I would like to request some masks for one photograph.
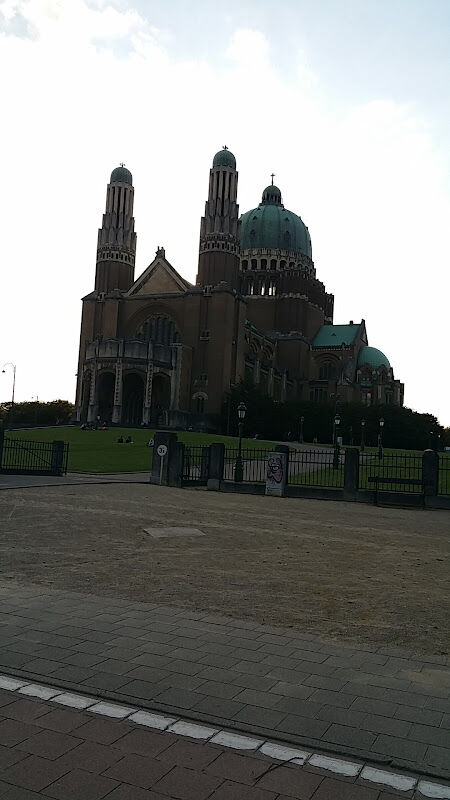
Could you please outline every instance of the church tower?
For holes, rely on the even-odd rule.
[[[224,281],[232,289],[238,288],[239,262],[239,252],[238,229],[239,207],[237,203],[237,190],[238,178],[235,156],[225,147],[214,156],[212,169],[210,171],[208,199],[205,204],[205,213],[201,220],[198,275],[197,284],[203,286],[214,286]]]
[[[136,244],[136,235],[134,229],[133,204],[134,200],[134,191],[131,172],[122,165],[113,170],[107,188],[106,207],[101,228],[98,233],[97,256],[95,288],[97,292],[107,293],[115,289],[126,291],[131,287],[134,281],[134,275]]]

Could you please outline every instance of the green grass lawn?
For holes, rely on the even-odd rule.
[[[55,440],[63,440],[69,443],[69,457],[68,470],[73,472],[108,473],[146,471],[151,468],[153,452],[146,444],[154,435],[155,429],[131,429],[119,427],[106,430],[82,431],[79,427],[69,426],[63,426],[56,428],[47,428],[27,429],[5,432],[6,437],[32,441],[48,442]],[[214,442],[223,442],[229,448],[238,448],[238,438],[212,434],[182,432],[177,432],[178,440],[188,445],[208,445]],[[243,438],[242,447],[246,449],[270,449],[274,446],[269,442]],[[131,436],[133,444],[120,444],[116,441],[121,434],[125,438]]]

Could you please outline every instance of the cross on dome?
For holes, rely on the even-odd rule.
[[[274,181],[273,180],[275,176],[275,173],[271,173],[271,183],[272,187],[274,185]]]

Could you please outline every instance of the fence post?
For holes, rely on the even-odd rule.
[[[283,497],[285,493],[286,484],[288,483],[289,457],[289,447],[280,444],[277,449],[268,456],[266,478],[265,494],[268,495]]]
[[[3,450],[4,440],[4,429],[3,424],[4,423],[0,422],[0,471],[2,467]]]
[[[51,469],[52,474],[57,475],[63,475],[63,465],[64,445],[64,441],[56,440],[52,442]]]
[[[168,463],[167,485],[180,488],[182,484],[184,457],[185,446],[184,443],[176,441],[173,445],[170,451],[170,457]]]
[[[225,445],[222,443],[214,443],[209,446],[208,471],[207,490],[219,490],[221,482],[223,478],[225,451]]]
[[[424,451],[422,458],[422,484],[424,496],[435,496],[438,494],[439,478],[439,457],[437,452],[430,449]]]
[[[359,486],[359,450],[356,448],[347,448],[345,452],[344,469],[344,499],[356,499],[357,497]]]
[[[162,432],[156,432],[154,436],[153,459],[149,482],[153,484],[169,485],[169,465],[174,457],[174,453],[176,452],[177,436],[175,433]],[[171,469],[171,480],[174,477]],[[176,455],[175,458],[180,457]]]

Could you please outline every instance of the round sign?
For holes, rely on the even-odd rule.
[[[158,446],[157,451],[157,452],[160,457],[164,457],[167,453],[168,449],[166,445],[162,444]]]

